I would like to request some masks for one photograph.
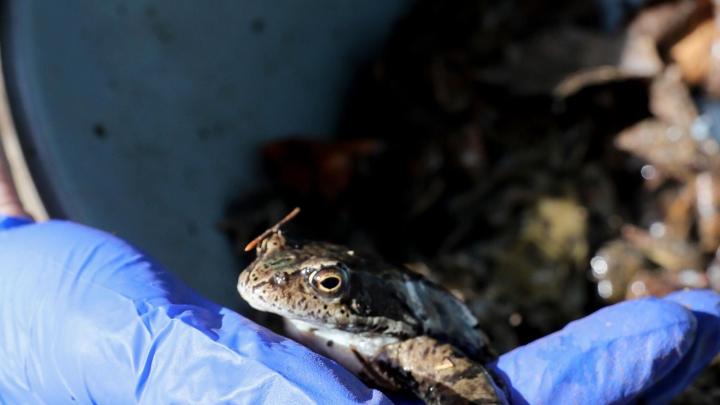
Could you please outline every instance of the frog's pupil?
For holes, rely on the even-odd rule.
[[[323,279],[320,283],[324,288],[328,290],[332,290],[338,287],[340,283],[340,279],[337,277],[333,276]]]

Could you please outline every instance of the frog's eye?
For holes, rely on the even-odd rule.
[[[324,267],[311,273],[309,280],[311,286],[317,291],[325,295],[336,296],[340,294],[344,289],[346,282],[346,276],[344,270],[339,267]]]

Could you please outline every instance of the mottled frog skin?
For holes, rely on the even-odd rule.
[[[355,252],[343,246],[317,242],[297,243],[288,241],[276,226],[257,241],[257,258],[239,277],[238,290],[243,298],[256,309],[281,315],[287,320],[289,335],[319,352],[336,360],[368,382],[388,390],[410,390],[427,403],[434,404],[459,403],[478,403],[487,404],[504,403],[505,396],[482,365],[492,359],[485,336],[477,327],[477,322],[464,304],[445,290],[419,275]]]

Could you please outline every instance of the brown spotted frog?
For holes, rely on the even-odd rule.
[[[257,258],[239,276],[238,289],[242,297],[255,309],[281,315],[286,321],[288,335],[314,350],[335,360],[367,382],[388,390],[410,390],[427,404],[465,403],[500,404],[506,402],[506,396],[483,365],[493,358],[485,336],[477,327],[477,321],[463,303],[447,291],[416,273],[385,263],[342,246],[321,242],[296,242],[286,239],[279,227],[299,212],[297,208],[283,220],[250,243],[246,250],[256,249]]]

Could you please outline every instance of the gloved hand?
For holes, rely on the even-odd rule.
[[[201,298],[154,262],[124,242],[107,234],[75,224],[55,221],[29,225],[27,220],[0,219],[0,259],[0,404],[90,404],[172,404],[262,403],[285,404],[322,403],[332,404],[355,403],[390,404],[379,391],[368,389],[352,375],[334,363],[249,321],[237,314]]]
[[[518,348],[500,357],[493,367],[510,382],[512,404],[556,403],[561,404],[612,404],[633,402],[641,398],[650,404],[666,403],[683,390],[720,351],[720,295],[707,289],[674,293],[662,299],[650,298],[628,301],[605,308],[570,324],[560,331]]]
[[[0,402],[9,403],[259,403],[389,403],[378,391],[370,390],[339,366],[254,324],[231,311],[200,298],[140,252],[110,235],[64,221],[30,225],[30,221],[0,217],[0,255]],[[665,401],[684,387],[720,349],[720,296],[709,291],[683,292],[662,300],[649,299],[617,304],[571,324],[563,330],[502,356],[493,367],[509,382],[514,403],[622,403],[644,396],[652,402]]]

